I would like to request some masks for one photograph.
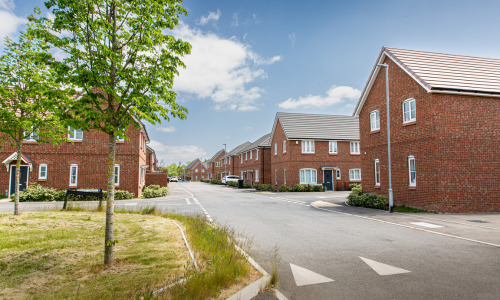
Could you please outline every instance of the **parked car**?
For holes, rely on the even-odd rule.
[[[239,178],[238,176],[234,175],[227,175],[229,176],[224,176],[222,179],[222,183],[225,184],[227,184],[227,182],[232,182],[230,181],[237,182],[238,182]]]
[[[174,177],[176,176],[170,178],[170,182],[178,182],[179,181],[178,177]]]

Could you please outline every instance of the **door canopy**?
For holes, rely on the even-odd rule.
[[[12,162],[16,162],[17,160],[17,152],[14,152],[6,159],[1,163],[5,164],[7,171],[9,171],[9,166]],[[27,155],[22,152],[21,153],[21,159],[22,163],[26,164],[30,167],[29,168],[31,172],[33,168],[33,163],[34,163]]]

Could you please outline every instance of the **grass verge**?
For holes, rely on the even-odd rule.
[[[245,279],[250,268],[245,259],[234,248],[231,241],[232,230],[226,227],[220,229],[209,227],[202,218],[160,213],[154,208],[143,208],[139,213],[115,213],[115,237],[118,242],[115,248],[115,263],[112,268],[104,269],[102,265],[103,252],[105,213],[82,211],[77,211],[61,212],[50,211],[27,213],[15,217],[10,214],[0,214],[0,298],[73,299],[108,299],[137,298],[152,299],[152,292],[182,278],[190,277],[186,283],[175,287],[155,297],[169,299],[196,299],[217,298],[221,290]],[[197,273],[193,267],[179,230],[168,218],[177,220],[186,230],[189,242],[194,250],[201,272]]]

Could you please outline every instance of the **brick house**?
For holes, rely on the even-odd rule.
[[[148,164],[147,172],[158,172],[158,160],[155,153],[154,149],[153,149],[147,145],[146,146],[146,160]]]
[[[266,134],[252,143],[240,150],[237,154],[235,163],[239,172],[240,179],[242,179],[247,183],[253,186],[253,184],[271,184],[270,169],[271,164],[270,159],[270,134]]]
[[[500,212],[500,126],[498,122],[500,113],[500,60],[389,48],[383,48],[377,60],[355,110],[354,115],[359,117],[364,191],[388,195],[387,119],[385,69],[377,64],[387,64],[389,75],[392,183],[394,204],[447,212]]]
[[[199,157],[198,159],[193,160],[185,169],[187,173],[190,173],[191,181],[199,181],[204,178],[208,177],[208,174],[206,166]]]
[[[220,160],[222,165],[221,169],[223,174],[223,176],[230,175],[238,175],[239,173],[239,168],[238,170],[239,165],[238,160],[239,158],[238,153],[243,149],[250,145],[250,142],[246,142],[239,145],[227,153],[226,155],[222,156]]]
[[[325,184],[327,190],[336,190],[345,189],[351,183],[361,182],[361,166],[359,140],[358,117],[314,114],[287,113],[277,112],[270,138],[270,160],[271,184],[277,187],[284,184],[288,185],[303,184]]]
[[[25,189],[30,183],[64,190],[69,188],[88,189],[101,189],[106,190],[107,182],[108,135],[94,130],[87,131],[77,130],[70,128],[71,133],[67,136],[73,143],[65,142],[60,145],[54,145],[39,143],[29,138],[23,142],[23,151],[21,169],[21,189]],[[141,190],[145,183],[146,173],[150,167],[147,158],[147,145],[149,138],[145,126],[141,124],[140,129],[130,128],[127,133],[129,140],[118,140],[116,144],[116,155],[115,170],[116,174],[115,185],[116,189],[129,191],[137,197],[141,195]],[[0,168],[0,191],[8,195],[14,193],[14,183],[15,165],[17,157],[16,150],[7,143],[0,150],[0,160],[5,167]]]
[[[209,174],[208,178],[211,179],[221,179],[222,177],[222,173],[223,169],[221,167],[221,163],[220,158],[227,154],[226,153],[224,149],[221,149],[210,158],[207,162],[208,174]]]

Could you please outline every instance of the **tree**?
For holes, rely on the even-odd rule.
[[[50,48],[48,44],[41,40],[35,38],[33,34],[34,24],[29,23],[27,32],[21,32],[17,43],[6,37],[3,54],[0,58],[0,121],[0,148],[7,143],[16,149],[17,157],[15,173],[15,195],[14,214],[19,216],[19,187],[23,140],[28,139],[43,143],[59,144],[66,140],[67,129],[63,126],[59,117],[64,110],[70,91],[62,88],[54,70],[51,66],[54,61],[52,55],[48,52]]]
[[[117,0],[48,0],[45,5],[53,15],[54,19],[38,18],[37,22],[46,28],[38,33],[57,48],[69,55],[61,61],[61,70],[65,70],[65,82],[70,85],[83,88],[85,94],[75,102],[70,121],[76,127],[85,130],[94,129],[108,134],[108,169],[104,265],[111,266],[113,262],[113,247],[116,242],[113,235],[115,146],[117,137],[126,137],[126,130],[131,126],[138,127],[141,120],[145,120],[153,124],[161,123],[162,118],[167,120],[171,117],[186,118],[187,109],[175,103],[176,93],[172,91],[173,81],[179,67],[184,67],[180,57],[190,52],[191,45],[166,33],[177,25],[179,16],[188,14],[180,4],[181,0],[137,0],[133,1]]]

